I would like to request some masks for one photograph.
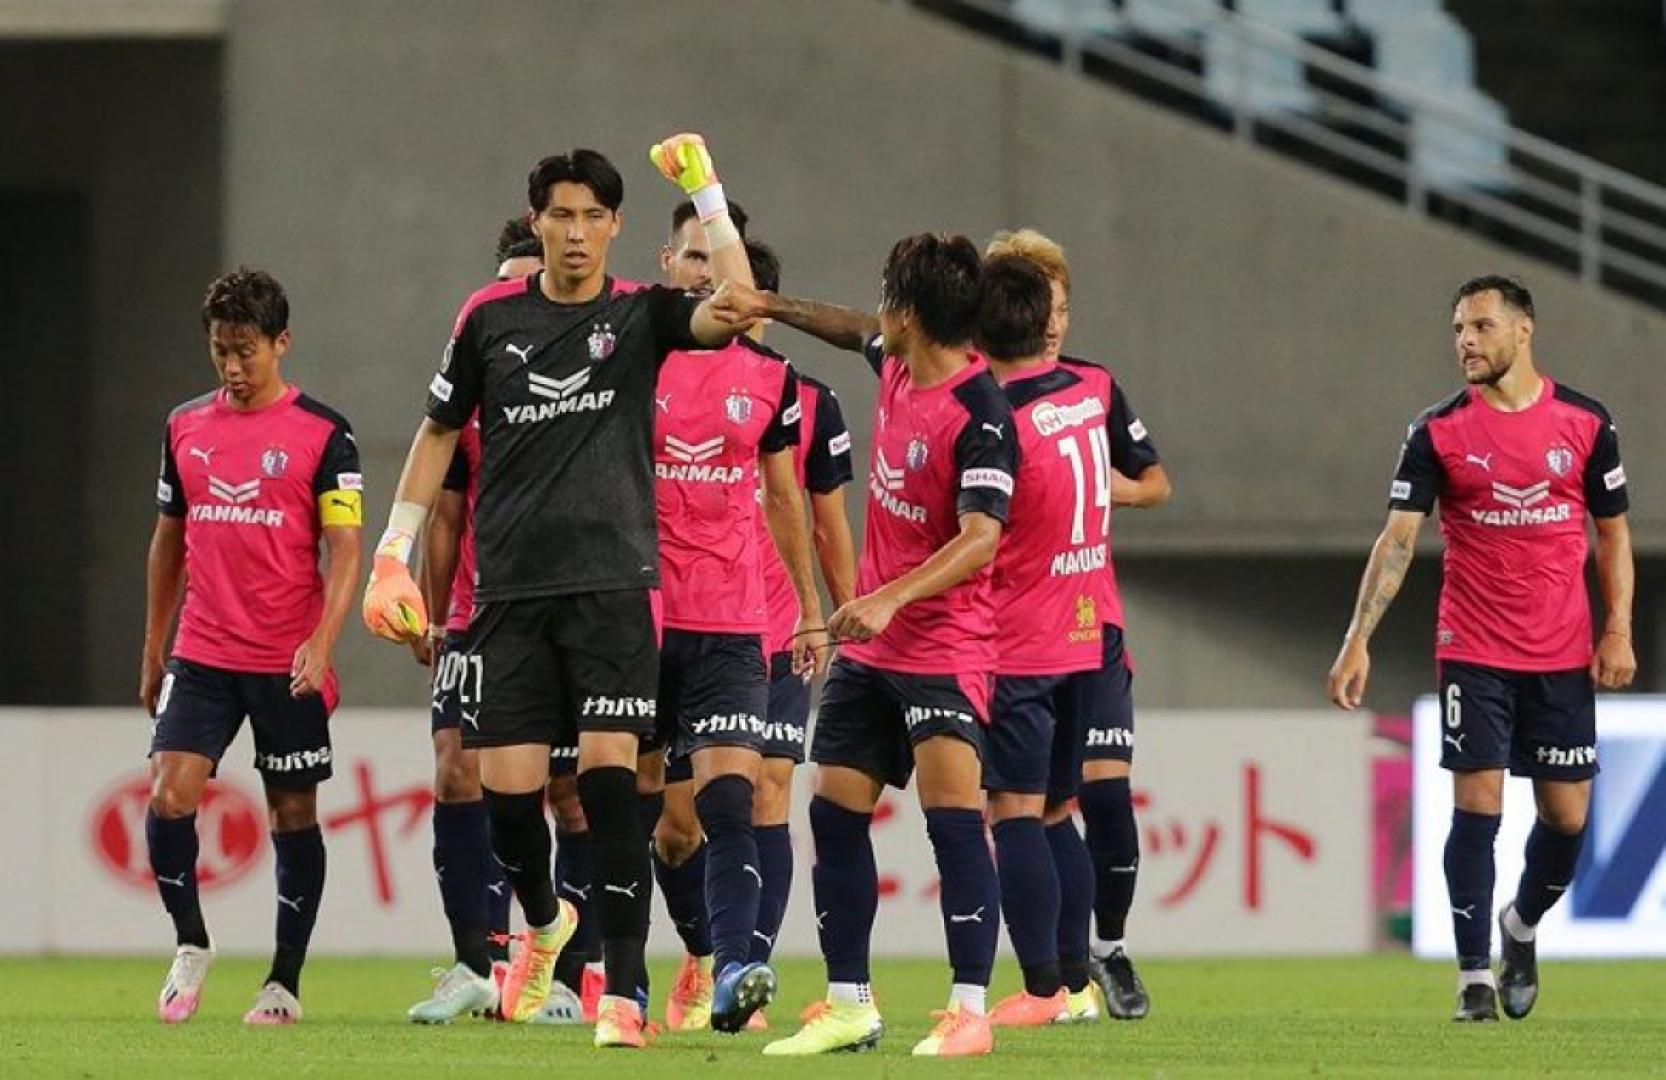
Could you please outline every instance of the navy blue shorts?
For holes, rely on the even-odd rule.
[[[792,669],[792,655],[790,651],[776,653],[771,657],[768,708],[762,751],[764,757],[789,759],[796,764],[804,763],[811,694],[810,684]]]
[[[1598,774],[1594,684],[1587,668],[1539,673],[1510,671],[1460,661],[1443,661],[1438,665],[1442,724],[1442,767],[1456,772],[1507,768],[1515,776],[1564,781],[1588,780]]]
[[[266,783],[276,787],[305,790],[332,776],[332,750],[328,722],[340,695],[333,670],[322,693],[294,697],[290,691],[289,674],[238,673],[175,657],[169,661],[161,687],[150,752],[179,751],[199,754],[218,763],[247,716],[253,732],[254,764]]]
[[[647,734],[653,730],[658,666],[655,621],[648,589],[638,589],[539,597],[477,604],[463,642],[479,705],[476,721],[462,726],[462,744],[469,748],[516,745],[576,746],[579,732],[590,731]]]
[[[660,658],[657,725],[645,749],[668,749],[668,765],[706,747],[733,746],[762,750],[769,699],[769,686],[761,638],[758,634],[715,633],[666,628]],[[668,767],[668,782],[687,777],[672,776]]]
[[[1083,762],[1097,760],[1132,761],[1134,746],[1133,674],[1126,657],[1122,629],[1112,625],[1103,626],[1101,667],[1065,676],[1053,697],[1058,724],[1053,745],[1051,772],[1047,792],[1049,802],[1062,802],[1074,796],[1079,787]]]
[[[987,676],[972,674],[927,675],[885,671],[842,657],[835,659],[822,693],[810,754],[816,764],[849,767],[900,789],[906,786],[914,768],[913,746],[929,738],[946,735],[969,743],[984,760],[990,686]]]
[[[448,631],[437,647],[434,659],[430,707],[431,732],[459,729],[466,718],[472,728],[477,727],[480,702],[480,664],[462,651],[463,631]]]
[[[989,792],[1048,793],[1054,769],[1055,744],[1061,742],[1058,700],[1069,675],[1036,676],[1010,675],[996,677],[983,774],[983,787]],[[1069,759],[1080,762],[1074,754]]]

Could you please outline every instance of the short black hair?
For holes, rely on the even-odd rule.
[[[267,339],[274,339],[288,329],[289,305],[285,291],[277,280],[263,271],[240,266],[214,279],[208,287],[201,308],[201,319],[205,332],[210,331],[213,323],[254,326]]]
[[[544,157],[532,169],[528,177],[528,205],[535,212],[542,212],[549,204],[551,187],[557,183],[570,182],[588,187],[598,202],[611,211],[617,211],[622,204],[624,193],[623,179],[611,162],[601,152],[580,148],[561,154]]]
[[[972,339],[977,324],[982,263],[977,247],[965,236],[924,233],[902,238],[892,247],[882,274],[882,304],[894,310],[911,310],[919,320],[922,328],[933,341],[946,346],[962,345]]]
[[[697,212],[692,200],[686,198],[674,207],[671,220],[671,232],[673,236],[679,233],[686,222],[696,216]],[[739,202],[728,201],[728,215],[743,239],[746,237],[749,216]]]
[[[781,264],[778,256],[772,248],[761,240],[748,239],[743,242],[756,288],[777,293],[780,287]]]
[[[1051,283],[1041,267],[1030,259],[1015,255],[1003,255],[986,260],[983,271],[976,340],[979,349],[994,359],[1008,361],[1034,356],[1043,351],[1051,312]]]
[[[497,262],[501,264],[510,259],[532,256],[541,258],[542,246],[525,217],[518,217],[509,218],[504,224],[499,234],[495,250]]]
[[[1497,274],[1489,274],[1471,278],[1459,286],[1452,300],[1453,309],[1465,298],[1487,291],[1497,291],[1505,303],[1532,318],[1535,314],[1533,298],[1528,288],[1519,279]]]

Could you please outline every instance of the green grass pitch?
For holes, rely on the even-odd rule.
[[[0,1076],[150,1077],[474,1076],[607,1076],[637,1080],[806,1075],[864,1077],[923,1075],[1081,1079],[1103,1076],[1666,1076],[1666,963],[1546,963],[1540,1007],[1528,1021],[1472,1027],[1449,1023],[1454,977],[1449,967],[1396,956],[1317,960],[1149,961],[1141,966],[1155,1004],[1148,1020],[1001,1033],[992,1058],[956,1062],[914,1061],[907,1054],[946,995],[947,972],[939,961],[885,961],[876,966],[876,985],[889,1029],[878,1053],[788,1061],[760,1057],[764,1036],[666,1035],[644,1053],[594,1051],[586,1029],[517,1027],[473,1021],[442,1028],[418,1028],[404,1022],[404,1009],[427,990],[422,960],[317,958],[308,965],[303,992],[308,1018],[296,1029],[248,1030],[239,1022],[265,966],[253,960],[223,959],[215,965],[200,1014],[183,1028],[165,1029],[154,1018],[154,998],[166,960],[59,958],[0,959]],[[776,1034],[789,1030],[796,1008],[821,992],[819,963],[792,959],[781,964],[783,993],[772,1017]],[[994,993],[1016,989],[1016,971],[1003,963]],[[672,971],[657,963],[655,1014]]]

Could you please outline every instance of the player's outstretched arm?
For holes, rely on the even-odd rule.
[[[439,491],[461,431],[426,417],[416,433],[401,474],[387,526],[377,546],[361,614],[368,630],[389,640],[406,644],[427,632],[427,616],[421,595],[409,571],[409,563],[418,537]]]
[[[168,638],[183,592],[185,551],[183,518],[165,514],[158,514],[147,557],[146,622],[140,674],[139,698],[148,715],[154,717],[165,668]]]
[[[807,676],[825,669],[827,633],[812,569],[802,490],[797,481],[793,450],[789,448],[760,456],[765,516],[770,535],[795,591],[800,613],[792,644],[794,671]]]
[[[1114,469],[1111,478],[1111,495],[1113,507],[1150,508],[1166,504],[1172,496],[1172,485],[1162,465],[1149,465],[1135,478],[1131,478]]]
[[[1629,686],[1637,669],[1631,633],[1632,604],[1635,584],[1635,572],[1628,521],[1624,514],[1594,518],[1596,533],[1596,562],[1606,615],[1604,627],[1593,657],[1591,673],[1598,686],[1609,691]]]
[[[865,641],[882,633],[898,610],[910,603],[934,596],[962,582],[989,564],[995,557],[1003,526],[999,519],[980,512],[972,511],[959,514],[959,533],[917,567],[867,595],[841,606],[829,621],[829,631],[838,638]]]
[[[316,629],[297,650],[292,662],[290,691],[294,697],[322,692],[333,662],[333,651],[352,603],[362,567],[362,528],[357,525],[326,525],[323,530],[327,561],[323,611]]]
[[[861,353],[880,330],[879,322],[874,316],[855,309],[735,285],[731,282],[720,288],[708,302],[715,317],[744,329],[764,319],[779,321],[841,349]]]
[[[814,543],[826,587],[836,609],[843,606],[855,598],[857,563],[853,537],[845,507],[844,489],[840,487],[825,493],[812,493],[810,497]]]
[[[1329,673],[1328,688],[1330,700],[1340,708],[1352,710],[1362,702],[1369,673],[1368,641],[1400,588],[1414,555],[1417,536],[1426,515],[1418,511],[1395,510],[1390,512],[1386,525],[1373,546],[1362,580],[1352,618],[1341,650]]]
[[[727,281],[750,288],[754,282],[742,239],[729,214],[725,192],[703,136],[695,133],[679,133],[657,143],[649,149],[650,160],[666,179],[676,184],[691,200],[708,239],[713,279],[720,287]],[[719,318],[710,310],[709,301],[697,308],[691,322],[691,335],[703,345],[714,346],[724,344],[748,328]]]

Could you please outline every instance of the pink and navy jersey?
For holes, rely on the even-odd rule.
[[[474,523],[474,510],[478,495],[480,467],[480,444],[479,423],[477,415],[461,430],[452,460],[443,483],[444,489],[465,493],[465,508],[455,570],[449,593],[446,630],[459,632],[467,629],[473,613],[476,570]]]
[[[800,412],[796,375],[784,358],[742,336],[719,350],[672,352],[661,367],[655,392],[654,441],[655,499],[659,532],[660,574],[666,628],[719,633],[763,633],[769,628],[757,527],[758,455],[783,451],[798,443]]]
[[[1024,369],[1002,385],[1012,406],[1021,464],[1009,520],[994,567],[993,588],[1000,619],[998,675],[1054,675],[1094,669],[1101,665],[1103,625],[1123,626],[1111,552],[1111,469],[1135,477],[1158,461],[1155,448],[1107,371],[1086,361],[1068,361]]]
[[[1439,501],[1441,530],[1446,544],[1437,631],[1437,658],[1528,672],[1565,670],[1586,667],[1592,656],[1592,627],[1583,569],[1587,555],[1586,516],[1613,517],[1628,510],[1628,496],[1615,427],[1607,410],[1594,400],[1546,378],[1538,401],[1521,412],[1504,412],[1489,406],[1476,388],[1468,388],[1424,413],[1411,425],[1391,488],[1390,508],[1428,513]]]
[[[978,511],[1006,524],[1019,461],[1011,408],[980,356],[949,379],[929,387],[915,387],[904,361],[884,353],[879,335],[864,350],[881,381],[875,404],[864,546],[858,572],[858,594],[866,595],[918,567],[959,533],[959,515]],[[841,644],[842,655],[879,669],[918,674],[988,674],[996,664],[991,568],[987,566],[953,588],[903,607],[880,636],[868,641]]]
[[[291,386],[275,403],[250,412],[227,405],[223,389],[179,406],[170,414],[166,427],[157,497],[159,513],[184,519],[186,594],[172,653],[175,657],[241,673],[288,673],[297,647],[315,631],[323,609],[323,585],[319,570],[319,546],[323,525],[359,526],[362,522],[362,482],[357,447],[346,419]]]
[[[851,438],[836,395],[830,387],[800,372],[798,386],[801,415],[800,440],[794,451],[795,474],[800,487],[814,495],[826,495],[852,481]],[[770,618],[766,647],[772,653],[790,650],[799,615],[797,595],[768,530],[766,515],[760,510],[756,516],[758,541],[763,565],[766,604]]]

